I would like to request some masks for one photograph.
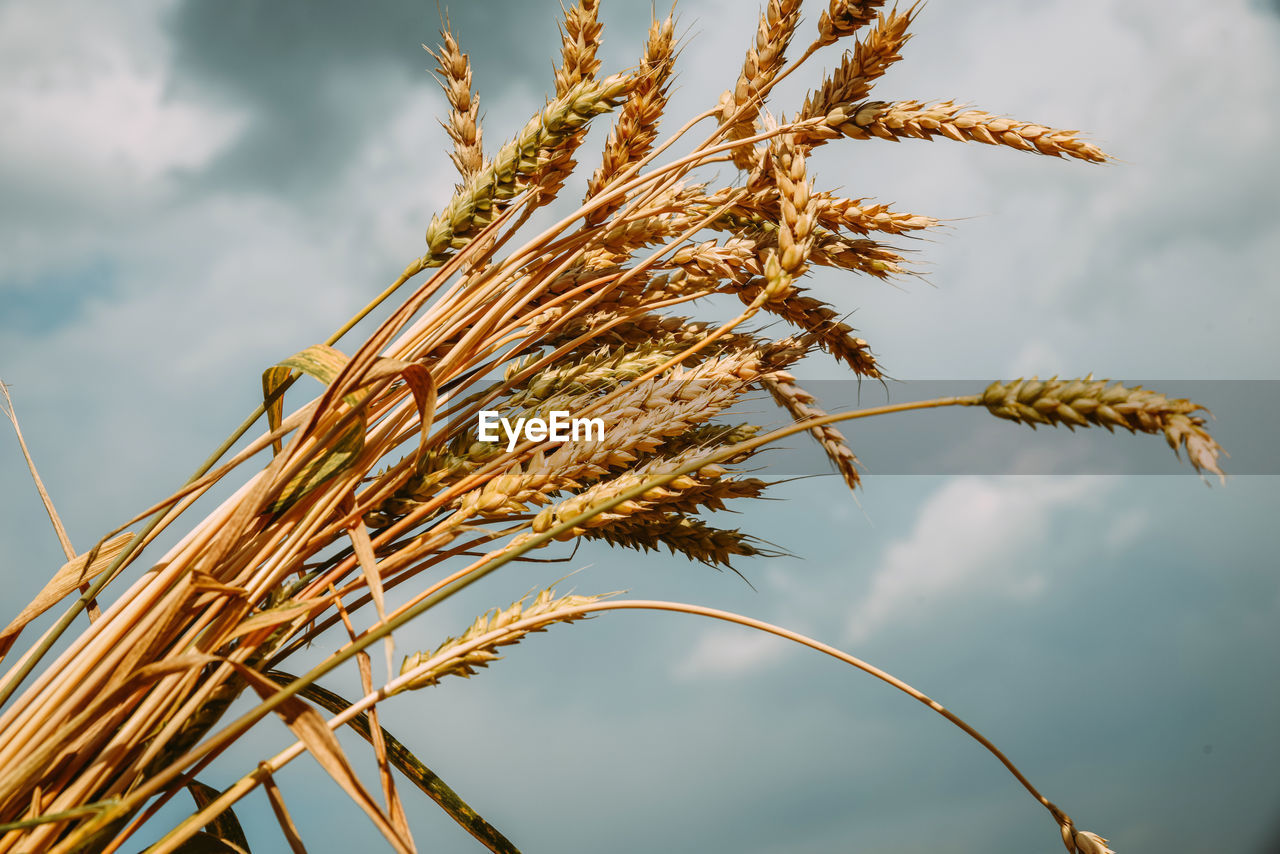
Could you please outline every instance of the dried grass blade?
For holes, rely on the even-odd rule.
[[[220,840],[247,854],[250,847],[243,830],[234,812],[228,808],[206,825],[204,830]],[[198,808],[203,808],[212,802],[221,793],[216,789],[194,780],[186,786]]]
[[[53,526],[57,537],[67,559],[71,561],[75,556],[75,552],[64,526],[40,477],[21,430],[19,421],[7,385],[0,380],[0,393],[4,398],[4,413],[11,422],[30,473],[39,495]]]
[[[519,854],[519,850],[502,834],[466,803],[461,797],[386,729],[380,728],[381,735],[386,745],[388,760],[462,827],[495,854]],[[300,695],[336,715],[345,712],[352,704],[344,698],[316,684],[312,684],[301,690]],[[372,731],[368,715],[363,712],[348,721],[348,725],[367,740],[372,741]],[[297,677],[281,671],[268,671],[265,675],[278,684],[285,685],[295,681]]]
[[[373,821],[378,829],[399,854],[415,854],[412,842],[404,837],[360,782],[336,738],[318,712],[297,697],[288,697],[276,708],[276,712],[315,758],[320,765]],[[238,664],[237,668],[263,700],[269,699],[277,690],[277,686],[260,673]]]
[[[133,533],[125,533],[111,539],[98,548],[79,556],[63,565],[30,604],[0,632],[0,659],[3,659],[25,626],[70,593],[105,571],[133,537]]]
[[[293,854],[307,854],[306,850],[297,828],[289,814],[281,793],[267,767],[262,763],[259,767],[263,785],[275,816]]]
[[[0,393],[4,398],[4,410],[13,427],[32,479],[50,520],[65,556],[69,560],[75,559],[76,552],[39,474],[33,458],[25,441],[7,385],[0,381]],[[101,615],[96,599],[90,599],[86,605],[90,623]],[[82,593],[89,591],[87,581],[79,586]],[[5,654],[0,649],[0,659]]]
[[[378,722],[377,704],[373,704],[368,711],[372,736],[370,740],[373,747],[389,815],[406,839],[412,839],[406,816],[389,767],[381,728]],[[373,694],[373,686],[371,662],[367,652],[361,651],[356,657],[363,692],[367,696]],[[351,641],[355,642],[357,637],[347,609],[335,590],[334,597],[336,608]],[[392,635],[387,634],[385,646],[387,652],[388,678],[392,675],[391,658],[393,654]],[[385,621],[385,611],[379,614]]]
[[[280,429],[283,415],[283,395],[294,376],[290,368],[280,365],[269,367],[262,375],[262,384],[265,412],[267,416],[269,432],[273,433]],[[272,443],[273,455],[278,455],[282,449],[282,442],[280,438],[275,438]]]
[[[382,735],[383,731],[379,723],[378,708],[376,704],[369,709],[368,715],[370,721],[371,739],[388,813],[393,823],[406,839],[412,840],[412,836],[403,804],[399,796],[389,764],[385,741]],[[372,671],[369,654],[362,652],[357,658],[362,687],[366,695],[373,694]],[[394,653],[390,643],[392,636],[388,634],[386,647],[388,658]]]
[[[368,531],[362,520],[357,519],[347,530],[359,564],[369,588],[380,621],[385,621],[386,615],[384,594],[381,576]],[[387,673],[393,673],[394,635],[388,635],[385,642]]]

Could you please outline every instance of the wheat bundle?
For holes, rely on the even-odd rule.
[[[654,20],[634,68],[600,76],[598,3],[579,0],[567,12],[551,98],[508,143],[486,152],[468,57],[447,29],[434,55],[450,111],[444,122],[459,175],[455,195],[426,228],[425,247],[390,287],[332,337],[265,371],[263,405],[182,489],[104,537],[101,546],[69,563],[0,638],[9,666],[0,692],[0,852],[115,851],[219,754],[273,712],[300,738],[221,793],[195,789],[200,808],[149,851],[240,850],[232,805],[261,785],[295,848],[300,844],[271,773],[308,750],[369,816],[395,851],[415,850],[391,768],[399,769],[489,849],[515,848],[377,723],[378,703],[490,664],[500,648],[559,623],[622,607],[680,610],[781,634],[866,670],[943,714],[991,750],[1050,812],[1069,851],[1104,852],[1105,840],[1077,829],[991,743],[930,698],[866,663],[777,627],[695,606],[543,592],[487,615],[431,652],[413,652],[387,681],[376,685],[369,651],[400,628],[478,580],[537,550],[582,537],[628,548],[659,549],[718,566],[765,552],[747,532],[715,528],[699,514],[762,495],[768,484],[741,472],[756,451],[782,436],[809,431],[851,488],[859,486],[857,459],[834,422],[934,406],[986,406],[997,416],[1036,424],[1097,425],[1162,434],[1200,469],[1218,473],[1218,450],[1191,403],[1093,381],[997,384],[974,395],[827,415],[788,371],[800,358],[823,350],[858,376],[881,377],[880,364],[836,309],[804,293],[797,284],[815,264],[885,279],[910,272],[901,252],[884,240],[937,225],[937,220],[819,189],[806,156],[816,146],[855,139],[950,138],[1099,163],[1107,156],[1078,134],[942,103],[867,100],[874,85],[899,57],[917,10],[882,10],[883,3],[833,0],[808,32],[793,0],[768,0],[738,76],[715,105],[662,138],[658,130],[677,63],[675,20]],[[577,164],[587,128],[611,113],[615,121],[581,204],[538,233],[527,228],[533,211],[552,202]],[[842,41],[852,48],[791,117],[770,112],[769,93],[820,49]],[[741,399],[764,389],[795,423],[774,432],[715,420]],[[359,780],[331,732],[346,723],[370,740],[380,771],[381,799]],[[13,654],[22,625],[82,584],[90,585],[54,629],[23,654]],[[345,638],[341,649],[299,677],[280,670],[301,647],[330,630]],[[719,323],[685,316],[698,300],[725,292],[741,299],[743,311]],[[110,592],[111,604],[56,657],[47,654],[85,606]],[[354,661],[366,695],[353,701],[334,696],[319,681]],[[205,518],[191,522],[184,511],[211,487],[233,479],[238,489]],[[556,438],[556,412],[604,424],[603,436]],[[304,373],[321,382],[323,392],[284,414],[284,398]],[[357,320],[380,309],[383,319],[367,338],[338,346]],[[222,719],[232,700],[247,692],[259,701],[234,721]],[[163,556],[146,549],[162,530],[185,531]],[[226,461],[221,458],[264,415],[266,428]],[[388,610],[386,590],[414,584],[407,603]],[[736,166],[726,183],[712,185],[705,167]],[[486,412],[499,414],[510,435],[485,431]],[[668,157],[677,139],[690,150]]]

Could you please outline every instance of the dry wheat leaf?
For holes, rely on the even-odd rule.
[[[520,854],[519,849],[461,798],[454,790],[391,733],[380,727],[390,763],[446,812],[450,817],[494,854]],[[313,683],[305,687],[299,694],[335,715],[345,712],[352,704],[341,696]],[[346,724],[371,743],[373,738],[369,715],[361,712],[348,720]],[[297,676],[281,671],[268,671],[265,675],[281,686],[296,681]]]
[[[273,432],[279,428],[282,422],[284,388],[291,378],[293,369],[300,370],[328,386],[349,361],[347,356],[334,348],[322,344],[312,346],[268,368],[262,375],[262,386],[269,431]],[[273,453],[278,454],[283,446],[277,439],[273,444]],[[354,400],[348,400],[353,406]]]
[[[260,630],[273,629],[280,625],[290,622],[299,616],[313,610],[322,610],[330,605],[330,597],[300,600],[273,608],[257,612],[240,623],[235,628],[226,638],[227,642]]]
[[[263,785],[275,816],[282,832],[285,836],[291,850],[295,854],[307,854],[299,832],[288,811],[283,799],[283,796],[264,762],[259,766],[263,779]]]
[[[249,854],[248,849],[237,845],[210,833],[204,832],[198,832],[175,848],[175,854]]]
[[[414,397],[419,417],[420,427],[419,431],[420,439],[418,455],[427,439],[434,417],[437,401],[437,388],[430,370],[423,365],[380,356],[363,380],[362,385],[397,374],[402,378]]]
[[[212,820],[209,824],[205,825],[204,831],[234,848],[231,850],[239,850],[248,854],[250,847],[243,830],[233,810],[228,808]],[[198,808],[204,808],[221,794],[219,790],[198,781],[193,781],[186,786]]]
[[[289,697],[276,707],[276,712],[322,767],[373,821],[375,825],[399,854],[413,854],[413,849],[401,836],[391,821],[360,782],[336,738],[321,715],[312,707],[297,697]],[[263,700],[268,700],[280,690],[275,684],[260,673],[236,662],[232,662]]]
[[[123,533],[102,544],[95,554],[92,550],[79,556],[63,565],[35,598],[0,634],[0,657],[4,656],[27,624],[80,586],[105,571],[133,537],[133,533]]]

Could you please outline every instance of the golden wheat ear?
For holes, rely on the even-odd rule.
[[[452,33],[446,28],[441,33],[443,43],[436,52],[424,45],[424,49],[437,61],[439,81],[450,108],[447,121],[441,122],[454,145],[450,157],[464,182],[458,189],[480,172],[485,164],[482,143],[482,131],[479,120],[479,97],[473,92],[471,66],[467,54],[462,53]]]

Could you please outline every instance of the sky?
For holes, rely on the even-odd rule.
[[[924,276],[894,285],[819,271],[813,290],[842,308],[899,383],[863,386],[861,401],[914,400],[924,380],[974,392],[995,378],[1090,374],[1147,383],[1209,404],[1231,479],[1210,488],[1178,465],[1159,438],[1034,432],[963,411],[845,430],[869,473],[855,501],[833,475],[791,480],[731,520],[788,553],[736,565],[751,582],[664,556],[582,548],[570,561],[495,575],[399,636],[399,648],[433,647],[482,612],[577,570],[561,587],[699,602],[795,628],[891,671],[955,710],[1002,747],[1046,794],[1120,852],[1280,852],[1280,578],[1275,435],[1280,197],[1280,5],[1274,1],[930,0],[902,60],[876,88],[879,98],[952,98],[1046,125],[1083,129],[1117,160],[1101,167],[952,142],[831,143],[809,162],[818,185],[947,220],[929,240],[906,243]],[[445,107],[420,43],[435,44],[444,2],[300,0],[0,0],[0,368],[47,486],[78,549],[176,487],[256,403],[263,368],[326,337],[422,251],[422,231],[455,183],[438,119]],[[1016,852],[1060,850],[1054,823],[990,756],[928,709],[859,673],[778,640],[674,615],[618,613],[532,637],[480,676],[402,697],[384,711],[386,725],[524,851]],[[446,7],[463,49],[471,54],[488,145],[507,139],[545,101],[557,45],[555,1],[475,0]],[[14,441],[0,439],[0,621],[18,611],[63,560]],[[684,41],[670,116],[691,116],[733,83],[757,10],[743,0],[688,0],[677,7]],[[373,825],[304,757],[279,776],[286,798],[313,852],[375,843]],[[639,55],[650,4],[604,0],[605,70],[625,68]],[[479,849],[428,801],[403,791],[421,849],[461,853]],[[291,739],[273,722],[211,769],[204,782],[224,786]],[[236,808],[257,851],[281,850],[281,838],[259,793]],[[839,56],[830,50],[775,94],[775,110],[791,112]],[[859,400],[836,367],[816,359],[796,371],[826,398]],[[769,471],[782,477],[826,471],[816,450],[799,445]],[[167,809],[143,844],[186,812]],[[825,4],[806,4],[806,32]],[[346,675],[328,687],[355,693]]]

